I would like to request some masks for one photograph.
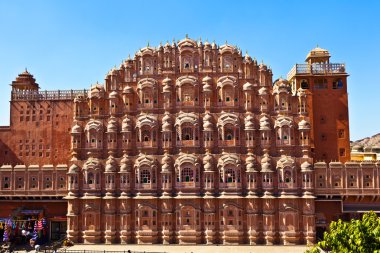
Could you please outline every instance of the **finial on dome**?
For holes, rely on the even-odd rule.
[[[186,32],[185,38],[188,39],[188,34]]]
[[[226,39],[225,44],[228,45],[228,41]]]
[[[200,35],[199,41],[202,42],[202,37]]]
[[[147,47],[149,47],[150,46],[149,39],[147,42]]]
[[[130,55],[129,53],[128,56],[128,60],[131,60]]]
[[[316,46],[318,49],[319,45],[318,42]]]

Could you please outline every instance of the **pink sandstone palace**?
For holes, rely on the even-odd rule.
[[[350,162],[347,80],[345,64],[331,63],[329,51],[317,47],[308,53],[305,64],[296,64],[285,79],[280,78],[273,81],[271,68],[242,53],[239,47],[192,40],[186,36],[183,40],[154,47],[147,46],[106,75],[104,84],[94,84],[87,90],[41,91],[33,76],[26,70],[11,83],[10,126],[0,127],[0,198],[1,204],[0,217],[40,215],[47,218],[50,240],[65,234],[73,241],[81,243],[162,244],[303,244],[315,242],[332,220],[353,218],[368,210],[380,211],[380,164],[375,162]]]

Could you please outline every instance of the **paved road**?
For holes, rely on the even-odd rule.
[[[90,250],[123,251],[128,251],[126,250],[145,252],[143,251],[152,252],[182,253],[238,253],[303,253],[307,248],[307,246],[249,246],[245,245],[237,246],[196,245],[192,246],[188,245],[103,245],[88,245],[78,244],[71,247],[67,250]]]

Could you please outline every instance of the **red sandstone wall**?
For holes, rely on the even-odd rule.
[[[16,201],[4,201],[0,202],[1,206],[2,206],[0,210],[0,217],[9,217],[15,209],[19,209],[20,208],[33,210],[34,209],[43,209],[45,217],[64,216],[66,216],[67,210],[67,202],[65,201],[55,202],[51,202],[44,200],[32,202],[30,201],[18,201],[14,200]]]
[[[25,165],[36,164],[40,165],[49,164],[66,164],[69,158],[70,142],[69,134],[72,123],[73,114],[72,101],[43,101],[11,101],[10,122],[10,128],[0,130],[0,147],[4,155],[0,155],[0,164],[27,164]],[[5,155],[4,150],[9,150]]]

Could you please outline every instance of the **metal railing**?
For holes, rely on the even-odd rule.
[[[298,74],[317,74],[315,75],[322,74],[337,74],[346,73],[345,64],[341,63],[332,63],[328,64],[320,63],[322,64],[315,63],[313,64],[298,64],[294,65],[292,69],[288,72],[287,79],[289,80]]]
[[[15,90],[11,92],[11,99],[14,100],[72,100],[78,95],[82,95],[86,97],[88,93],[88,90],[84,89],[82,90],[69,90],[41,91],[19,90]]]
[[[62,249],[57,252],[68,253],[167,253],[163,251],[136,251],[128,250],[120,251],[96,250],[70,250]],[[50,250],[46,250],[43,252],[47,253],[51,253],[54,251]],[[127,248],[128,246],[126,245],[125,247]]]

